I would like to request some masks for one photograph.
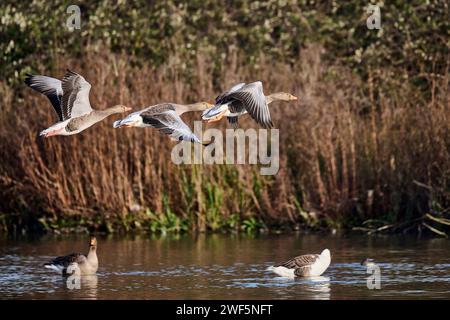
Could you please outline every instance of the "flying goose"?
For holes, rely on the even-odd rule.
[[[174,140],[178,141],[182,140],[197,143],[202,143],[199,139],[183,121],[180,117],[181,114],[192,111],[202,111],[210,108],[212,104],[205,102],[193,103],[195,104],[185,105],[170,103],[163,103],[151,106],[137,112],[132,113],[125,118],[114,122],[113,126],[114,128],[127,127],[150,127],[155,128],[168,135]]]
[[[203,112],[202,119],[208,122],[212,122],[220,120],[222,117],[226,116],[231,125],[235,128],[237,128],[238,117],[248,112],[256,122],[266,128],[270,128],[273,126],[268,105],[269,104],[274,101],[294,101],[298,98],[291,94],[283,92],[274,93],[267,96],[264,96],[262,82],[258,81],[249,84],[241,83],[234,86],[229,90],[223,93],[216,98],[215,105],[211,108]]]
[[[298,256],[294,258],[283,263],[278,264],[274,266],[269,267],[268,270],[273,272],[283,277],[316,277],[322,275],[326,270],[329,266],[331,261],[331,255],[329,249],[325,249],[319,254],[310,254]]]
[[[47,96],[58,116],[58,122],[47,129],[41,131],[40,136],[48,137],[58,135],[71,135],[76,134],[84,130],[98,122],[113,114],[125,112],[132,109],[122,105],[116,105],[110,108],[103,110],[96,110],[92,109],[89,99],[89,93],[91,88],[91,84],[85,80],[82,76],[68,69],[62,81],[51,77],[27,74],[25,81],[27,85],[38,92]]]
[[[98,269],[98,260],[96,252],[97,246],[97,241],[95,237],[91,236],[90,240],[89,251],[87,255],[79,253],[73,253],[66,256],[60,256],[43,265],[47,268],[55,270],[62,273],[63,277],[64,276],[68,275],[67,269],[70,265],[74,265],[78,266],[81,275],[92,275],[96,273]]]

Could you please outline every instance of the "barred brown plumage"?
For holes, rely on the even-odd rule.
[[[293,268],[302,267],[306,265],[310,265],[314,263],[319,257],[319,255],[317,254],[309,254],[305,255],[302,255],[289,260],[276,266],[282,266],[288,268]]]

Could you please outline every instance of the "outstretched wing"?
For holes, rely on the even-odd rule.
[[[222,104],[222,100],[228,96],[229,94],[238,90],[245,86],[245,83],[238,83],[227,91],[226,91],[218,96],[216,97],[215,104]]]
[[[40,93],[46,96],[50,101],[54,109],[58,116],[59,121],[64,121],[66,119],[63,114],[61,107],[61,103],[63,92],[62,88],[62,84],[60,80],[50,77],[38,75],[27,74],[25,79],[25,83],[30,87]]]
[[[195,143],[202,143],[199,139],[183,121],[177,114],[174,110],[168,110],[160,113],[154,113],[145,111],[140,114],[142,118],[144,123],[149,125],[168,135],[175,140],[180,140],[189,141]]]
[[[270,113],[263,90],[262,83],[260,81],[248,84],[247,84],[232,92],[226,93],[220,96],[219,95],[220,100],[215,102],[221,104],[236,100],[240,101],[247,111],[255,121],[264,127],[269,128],[273,126],[271,119]]]
[[[63,115],[69,118],[78,117],[85,114],[90,113],[92,110],[89,99],[89,94],[91,87],[90,83],[85,80],[82,76],[74,72],[68,70],[64,77],[62,81],[62,88],[63,92],[62,101],[62,109]]]
[[[231,111],[233,105],[237,106],[233,109],[240,110],[245,110],[245,109],[241,102],[237,100],[235,100],[228,98],[231,93],[236,91],[245,86],[245,83],[239,83],[227,91],[223,93],[216,97],[215,101],[215,105],[210,108],[203,111],[202,116],[203,120],[209,119],[227,111],[234,112],[238,111]]]
[[[282,266],[291,269],[295,269],[299,268],[308,267],[312,264],[318,259],[319,255],[317,254],[307,254],[309,255],[304,255],[298,256],[285,262],[284,262],[274,266],[278,267]]]

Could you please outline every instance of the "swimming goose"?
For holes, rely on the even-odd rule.
[[[132,109],[122,105],[116,105],[110,108],[103,110],[96,110],[92,109],[89,99],[89,93],[92,86],[82,76],[68,69],[62,81],[51,77],[27,74],[25,81],[27,85],[38,92],[47,96],[58,116],[58,122],[40,133],[40,136],[48,137],[58,135],[71,135],[76,134],[84,130],[98,122],[113,114],[125,112]]]
[[[115,121],[113,125],[114,128],[127,127],[150,127],[155,128],[168,135],[174,140],[178,141],[182,140],[197,143],[202,143],[199,139],[183,121],[180,117],[181,114],[192,111],[202,111],[210,108],[212,104],[205,102],[193,103],[195,104],[185,105],[170,103],[164,103],[151,106],[137,112],[132,113],[122,120]]]
[[[98,269],[98,260],[96,252],[97,246],[97,241],[95,237],[91,236],[90,240],[89,251],[87,255],[79,253],[73,253],[69,255],[65,256],[61,256],[54,259],[48,263],[43,265],[47,268],[52,269],[62,273],[63,276],[68,275],[67,269],[70,265],[75,264],[78,266],[81,275],[92,275],[96,273]]]
[[[258,81],[249,84],[241,83],[234,86],[229,90],[223,93],[216,98],[215,105],[211,108],[203,112],[202,119],[208,122],[215,122],[226,116],[231,125],[235,128],[237,128],[238,117],[244,114],[249,113],[256,122],[266,128],[271,128],[273,126],[268,105],[274,101],[294,101],[298,98],[291,94],[283,92],[274,93],[267,96],[264,96],[262,82]]]
[[[329,266],[331,261],[331,255],[329,249],[325,249],[319,254],[310,254],[298,256],[292,259],[287,261],[268,268],[268,270],[273,272],[283,277],[314,277],[322,275],[326,270]]]

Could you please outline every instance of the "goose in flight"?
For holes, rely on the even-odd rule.
[[[95,237],[91,236],[90,240],[89,251],[87,255],[80,253],[73,253],[66,256],[60,256],[43,265],[47,268],[61,272],[63,276],[70,275],[70,270],[68,270],[68,266],[77,266],[80,273],[80,275],[92,275],[96,273],[98,269],[98,260],[96,252],[97,246],[97,241]]]
[[[121,105],[116,105],[104,110],[96,110],[92,109],[89,99],[89,93],[91,88],[91,84],[85,80],[82,76],[67,69],[67,72],[61,81],[51,77],[27,74],[25,81],[27,85],[38,92],[47,96],[57,114],[59,122],[44,130],[39,135],[48,138],[48,137],[58,135],[71,135],[79,133],[112,114],[121,113],[131,110],[131,108]]]
[[[372,267],[376,265],[375,261],[373,261],[375,260],[370,258],[366,258],[360,263],[362,267],[363,266]]]
[[[249,112],[250,115],[257,123],[266,128],[271,128],[273,126],[268,105],[274,101],[294,101],[298,98],[291,94],[283,92],[274,93],[267,96],[264,96],[262,82],[258,81],[249,84],[241,83],[234,86],[229,90],[223,93],[216,98],[215,105],[211,108],[203,112],[202,119],[208,122],[215,122],[226,116],[233,127],[237,129],[238,117]]]
[[[331,261],[331,255],[329,249],[325,249],[319,254],[310,254],[298,256],[285,262],[269,267],[268,270],[273,272],[283,277],[316,277],[322,275],[326,270],[329,266]]]
[[[183,140],[202,144],[198,137],[194,134],[181,118],[180,115],[186,112],[195,111],[202,111],[210,108],[212,104],[205,102],[201,102],[188,105],[184,105],[171,103],[163,103],[151,106],[137,112],[132,113],[125,118],[114,122],[113,126],[114,128],[127,127],[151,127],[157,129],[163,133],[169,135],[172,140],[180,141]]]

